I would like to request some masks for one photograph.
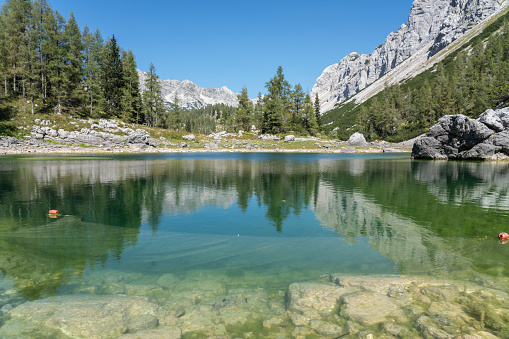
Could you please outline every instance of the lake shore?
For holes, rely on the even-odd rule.
[[[194,145],[187,143],[177,146],[172,146],[160,145],[156,147],[147,145],[128,144],[122,145],[76,145],[64,143],[60,143],[53,140],[40,140],[36,139],[20,140],[14,140],[14,138],[0,137],[0,155],[33,154],[82,154],[111,153],[115,154],[122,153],[229,153],[233,152],[246,153],[258,152],[263,153],[404,153],[411,152],[413,141],[395,144],[391,144],[386,142],[376,142],[370,143],[366,146],[350,146],[343,142],[326,143],[322,141],[323,146],[310,148],[311,147],[293,145],[282,141],[269,145],[253,142],[238,144],[228,144],[225,148],[220,143],[209,142],[204,144]]]

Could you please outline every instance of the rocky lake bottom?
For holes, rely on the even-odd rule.
[[[183,275],[167,274],[152,276],[113,270],[87,273],[69,283],[60,294],[31,301],[21,300],[9,284],[2,284],[0,296],[1,321],[0,338],[237,338],[506,338],[509,334],[509,296],[506,292],[509,279],[477,276],[474,283],[448,279],[444,280],[415,276],[380,275],[364,276],[333,274],[320,276],[314,281],[290,283],[285,289],[280,282],[271,287],[265,276],[240,270],[191,271]],[[274,282],[285,278],[282,271],[280,277],[274,277]]]

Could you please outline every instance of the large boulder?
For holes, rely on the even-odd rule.
[[[507,159],[509,156],[509,109],[492,110],[490,109],[485,112],[477,119],[471,119],[464,115],[448,115],[443,117],[422,137],[415,141],[412,151],[412,157],[418,159],[432,159],[439,160],[443,159],[474,160]]]
[[[357,132],[353,134],[352,134],[348,141],[347,142],[348,145],[353,146],[367,146],[367,143],[363,134]]]
[[[145,143],[150,137],[148,133],[145,130],[141,129],[137,129],[137,130],[131,133],[127,138],[127,142],[130,143],[134,144],[141,143]]]
[[[293,135],[287,135],[286,137],[285,135],[284,142],[291,142],[295,141],[295,136]]]

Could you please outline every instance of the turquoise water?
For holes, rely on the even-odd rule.
[[[183,278],[201,273],[222,282],[228,288],[262,288],[269,291],[285,291],[291,283],[316,280],[329,273],[374,275],[386,274],[474,280],[481,276],[504,278],[508,276],[509,245],[500,244],[497,233],[509,231],[509,164],[411,161],[409,155],[263,154],[212,154],[37,156],[12,156],[0,158],[0,288],[13,291],[0,302],[13,304],[54,295],[85,293],[97,275],[109,276],[113,272],[134,275],[138,284],[152,284],[167,273]],[[111,286],[99,288],[96,283],[90,293],[114,294]],[[58,209],[62,215],[54,219],[48,216],[49,209]]]

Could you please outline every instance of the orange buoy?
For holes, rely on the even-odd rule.
[[[49,213],[49,215],[58,215],[59,214],[58,210],[50,210]]]
[[[498,235],[499,239],[509,239],[509,234],[504,232],[503,232]]]

